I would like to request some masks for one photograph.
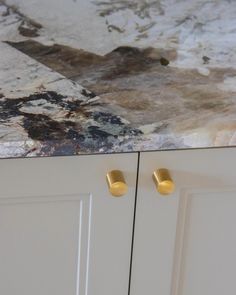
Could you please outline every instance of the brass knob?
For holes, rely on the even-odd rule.
[[[106,177],[108,185],[109,190],[112,195],[116,197],[120,197],[126,194],[128,190],[128,187],[125,181],[123,173],[119,170],[114,170],[107,173]]]
[[[173,181],[171,178],[169,171],[166,169],[159,169],[153,172],[153,179],[155,183],[157,190],[161,195],[168,195],[174,192],[175,188],[175,186]]]

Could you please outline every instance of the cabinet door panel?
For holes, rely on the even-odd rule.
[[[0,272],[1,281],[0,288],[0,294],[17,294],[20,289],[22,294],[67,294],[85,294],[88,256],[89,238],[89,227],[91,222],[90,209],[91,199],[89,195],[80,196],[76,196],[50,197],[38,197],[34,196],[26,198],[23,197],[4,200],[0,199],[0,237],[1,235],[0,258],[1,263]]]
[[[134,244],[131,289],[131,295],[151,294],[174,295],[188,295],[209,294],[219,295],[223,293],[235,293],[236,251],[236,235],[234,225],[236,221],[236,148],[226,149],[172,151],[145,153],[141,155]],[[157,193],[152,177],[152,172],[159,168],[168,168],[176,185],[176,192],[166,198]]]
[[[109,155],[53,158],[5,160],[1,160],[0,171],[1,186],[0,197],[0,294],[11,295],[17,294],[32,295],[49,295],[53,294],[62,295],[124,294],[128,294],[129,273],[134,207],[137,161],[137,154]],[[107,172],[113,169],[119,169],[123,171],[129,188],[128,194],[121,198],[112,197],[108,191],[105,177]]]
[[[214,294],[219,295],[223,293],[228,294],[236,292],[235,282],[236,264],[236,235],[234,227],[236,220],[235,216],[236,208],[236,190],[230,191],[222,189],[221,191],[197,192],[190,191],[180,199],[180,210],[178,218],[176,248],[173,265],[172,294],[194,295],[201,294]]]

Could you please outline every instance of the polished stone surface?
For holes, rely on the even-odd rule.
[[[236,146],[236,20],[236,2],[227,0],[220,1],[194,0],[149,0],[68,1],[64,0],[0,0],[0,158],[123,152],[208,147]]]

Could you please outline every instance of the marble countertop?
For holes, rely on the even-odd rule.
[[[226,0],[97,0],[0,0],[0,158],[69,155],[177,149],[231,146],[236,146],[236,1]]]

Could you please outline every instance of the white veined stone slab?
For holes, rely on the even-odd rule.
[[[36,92],[45,91],[43,90],[52,91],[57,91],[62,95],[76,97],[82,100],[87,100],[81,93],[83,87],[68,80],[63,76],[55,72],[50,69],[18,51],[7,44],[0,42],[0,66],[0,86],[2,95],[8,98],[16,98],[20,97],[27,96]]]
[[[57,43],[83,49],[98,54],[105,54],[118,47],[124,45],[143,47],[153,46],[165,50],[172,49],[177,51],[177,59],[171,65],[183,68],[233,67],[236,63],[236,55],[235,51],[236,43],[236,1],[180,0],[126,0],[122,1],[116,0],[40,0],[7,0],[7,3],[19,7],[20,11],[42,25],[43,27],[37,40],[46,44]],[[210,58],[210,64],[204,64],[203,55]]]

